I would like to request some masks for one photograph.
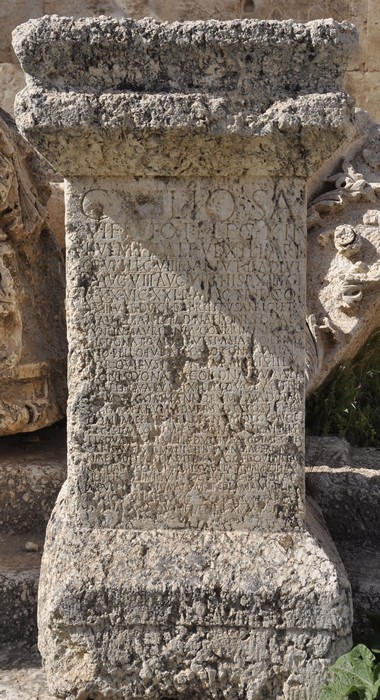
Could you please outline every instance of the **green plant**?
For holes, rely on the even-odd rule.
[[[306,425],[309,433],[316,435],[336,435],[347,438],[354,445],[364,447],[380,447],[380,331],[378,330],[372,336],[365,346],[355,359],[340,366],[333,376],[308,399],[306,410]]]
[[[378,700],[380,697],[380,664],[376,662],[376,657],[364,644],[358,644],[351,651],[340,657],[330,669],[330,682],[322,688],[320,700]]]

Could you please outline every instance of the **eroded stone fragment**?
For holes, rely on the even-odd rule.
[[[63,417],[65,409],[65,363],[66,347],[63,303],[64,299],[64,269],[62,255],[49,228],[46,206],[50,195],[49,183],[40,159],[36,153],[17,131],[9,116],[1,110],[0,117],[0,376],[1,380],[0,403],[0,435],[37,430]]]
[[[14,44],[29,78],[17,106],[20,128],[67,179],[68,317],[70,344],[69,475],[49,525],[40,592],[40,642],[52,692],[63,698],[179,698],[317,700],[326,666],[350,645],[351,606],[349,585],[332,544],[313,515],[309,533],[304,525],[304,322],[305,316],[306,180],[350,135],[353,102],[339,89],[346,59],[355,41],[351,25],[332,22],[317,23],[206,22],[160,25],[152,21],[77,20],[48,17],[19,27]]]
[[[308,210],[308,322],[311,336],[308,368],[308,392],[317,388],[334,368],[341,363],[354,357],[380,323],[380,127],[369,120],[364,115],[360,115],[358,136],[349,149],[343,151],[319,184],[316,192],[311,198]]]
[[[14,96],[21,87],[22,73],[17,65],[11,46],[11,32],[16,26],[30,18],[51,14],[80,17],[102,15],[135,18],[152,17],[160,21],[231,20],[236,19],[284,20],[291,19],[301,22],[325,18],[352,21],[358,29],[360,40],[359,47],[350,58],[345,79],[345,89],[354,96],[361,107],[368,110],[375,119],[379,120],[380,54],[378,50],[379,12],[377,0],[32,0],[2,0],[0,7],[0,21],[2,28],[0,40],[0,63],[0,88],[0,106],[13,113]]]

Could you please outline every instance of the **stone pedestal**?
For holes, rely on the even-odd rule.
[[[355,41],[352,27],[330,21],[306,25],[247,21],[159,25],[152,21],[74,20],[48,17],[20,26],[14,44],[28,78],[28,87],[18,98],[18,122],[26,135],[67,179],[68,315],[70,345],[69,477],[51,519],[40,588],[40,644],[52,690],[61,698],[178,699],[317,700],[326,665],[349,646],[351,618],[349,586],[334,548],[316,523],[309,534],[304,525],[304,346],[306,211],[305,178],[335,152],[349,134],[352,103],[339,89],[345,62]]]

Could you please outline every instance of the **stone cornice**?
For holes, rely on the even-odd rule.
[[[16,111],[19,128],[64,176],[121,175],[222,174],[227,170],[237,176],[284,171],[284,162],[288,163],[289,174],[305,177],[340,146],[350,131],[353,103],[340,89],[345,62],[355,43],[356,33],[352,25],[331,20],[310,23],[241,21],[229,22],[192,22],[161,25],[151,20],[136,21],[105,18],[76,20],[53,16],[30,21],[15,30],[14,46],[27,76],[28,87],[17,98]],[[236,155],[236,164],[231,163],[231,153]],[[77,159],[78,149],[84,157]]]
[[[161,24],[151,19],[137,21],[131,19],[95,18],[75,19],[48,15],[40,19],[30,20],[14,31],[14,48],[21,61],[24,71],[46,87],[84,91],[106,91],[212,93],[228,93],[249,94],[256,90],[260,98],[266,93],[269,100],[276,101],[301,92],[327,92],[339,89],[347,60],[356,44],[356,29],[347,22],[339,23],[333,20],[317,21],[306,23],[249,20],[169,23]]]

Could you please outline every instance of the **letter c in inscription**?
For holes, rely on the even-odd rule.
[[[109,215],[107,212],[107,205],[109,208],[110,196],[106,190],[94,190],[87,191],[82,200],[82,211],[88,218],[99,221],[107,219]]]

